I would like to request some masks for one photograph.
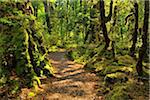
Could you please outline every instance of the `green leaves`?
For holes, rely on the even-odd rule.
[[[11,21],[6,18],[0,18],[0,23],[5,24],[9,26],[14,25],[12,21]]]
[[[7,78],[8,76],[8,80],[11,75],[12,71],[19,77],[23,77],[27,81],[24,84],[28,83],[33,86],[42,84],[41,83],[39,77],[45,74],[41,73],[44,72],[46,68],[47,70],[46,74],[53,74],[53,68],[46,57],[47,53],[46,46],[47,46],[45,38],[45,36],[43,33],[44,29],[43,23],[39,21],[37,23],[37,18],[31,13],[27,9],[31,7],[32,9],[32,7],[31,3],[27,4],[27,6],[23,6],[25,11],[24,12],[26,13],[21,13],[24,11],[17,9],[16,5],[12,2],[6,3],[8,2],[0,2],[1,3],[0,8],[5,12],[0,15],[0,24],[2,28],[1,32],[0,33],[0,85],[1,83],[5,83],[7,82]],[[12,93],[16,93],[15,91],[19,89],[19,85],[12,90]],[[10,74],[6,74],[7,71]],[[24,2],[20,3],[23,4]]]

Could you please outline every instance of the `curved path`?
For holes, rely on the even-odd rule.
[[[97,91],[99,78],[94,74],[86,71],[83,69],[83,65],[72,62],[74,61],[69,61],[65,56],[65,51],[59,51],[61,52],[50,53],[51,62],[53,66],[55,66],[56,69],[58,73],[56,73],[54,78],[46,79],[47,80],[42,80],[42,89],[37,92],[39,92],[36,97],[33,98],[36,100],[102,100],[104,99],[100,96],[97,96]]]

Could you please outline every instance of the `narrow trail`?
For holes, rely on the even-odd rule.
[[[51,58],[51,62],[53,66],[55,66],[58,72],[57,74],[56,72],[55,78],[48,79],[46,80],[42,80],[42,86],[43,90],[39,92],[35,98],[33,99],[38,100],[102,100],[104,99],[100,96],[97,96],[97,91],[99,78],[94,74],[88,72],[83,69],[83,65],[75,63],[72,61],[68,60],[65,56],[65,51],[59,51],[61,52],[50,53],[49,57]]]

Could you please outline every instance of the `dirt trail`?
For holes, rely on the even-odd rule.
[[[42,81],[42,86],[43,90],[39,92],[35,98],[33,99],[38,100],[103,100],[102,97],[98,96],[97,97],[97,93],[98,81],[99,79],[95,74],[87,72],[83,69],[83,65],[72,62],[74,61],[69,61],[65,56],[65,51],[59,51],[61,52],[52,53],[48,56],[50,56],[52,65],[55,66],[58,72],[57,74],[56,72],[55,78],[53,78],[45,80]]]

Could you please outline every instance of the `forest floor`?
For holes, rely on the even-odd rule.
[[[28,95],[31,90],[23,89],[22,88],[22,92],[20,96],[21,99],[26,99],[28,98],[32,100],[32,98],[36,100],[103,100],[103,97],[97,95],[97,89],[99,85],[100,82],[99,81],[100,79],[93,73],[88,72],[83,69],[83,65],[82,64],[78,64],[72,61],[68,60],[66,56],[65,56],[67,52],[64,50],[60,50],[62,51],[54,52],[49,54],[50,60],[53,66],[56,68],[57,72],[55,75],[55,77],[48,79],[43,79],[42,82],[41,89],[39,89],[34,97],[29,97]]]

